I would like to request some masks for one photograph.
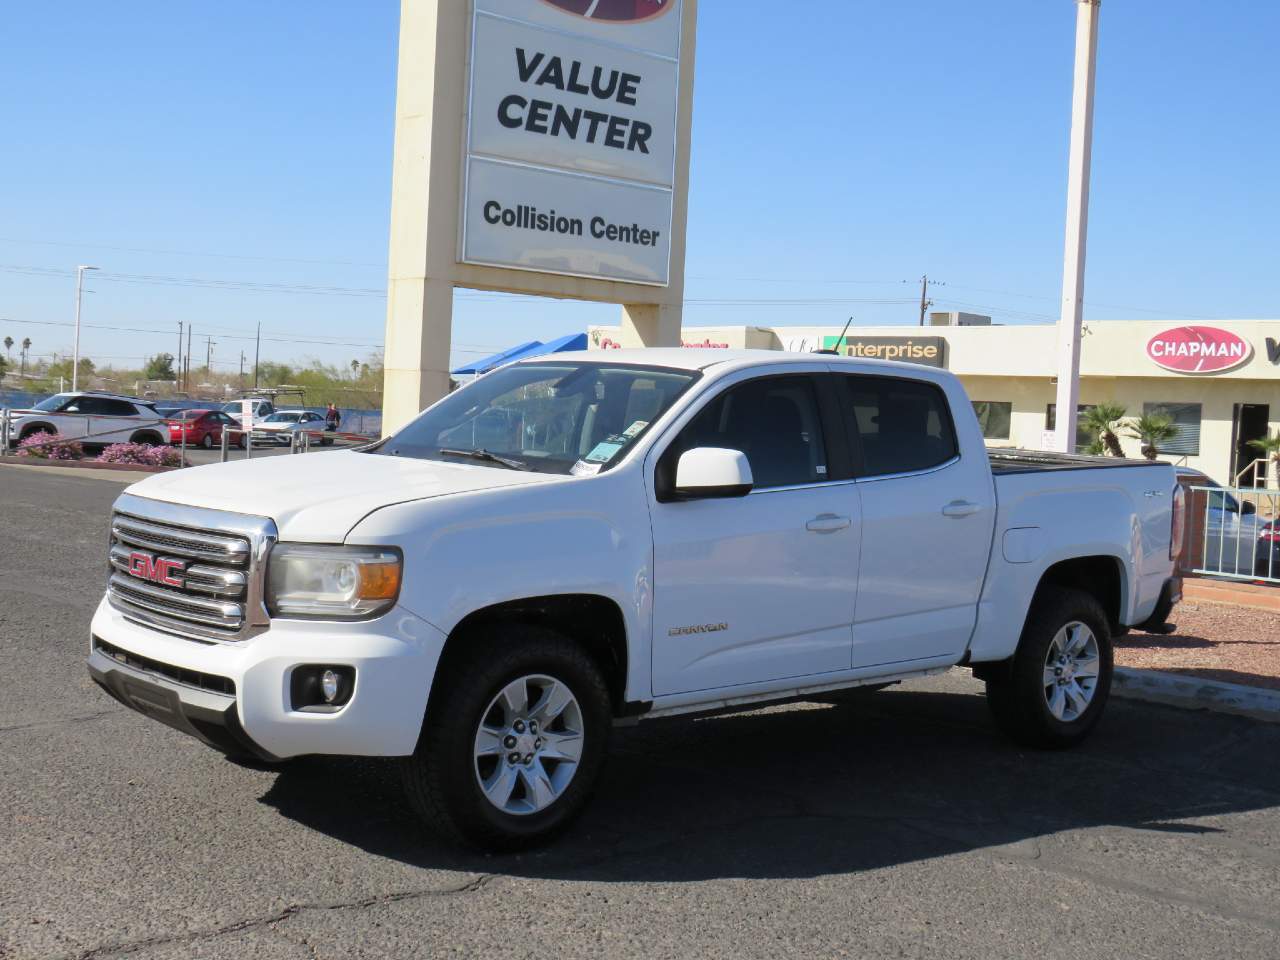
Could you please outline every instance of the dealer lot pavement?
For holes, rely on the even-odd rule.
[[[1027,753],[1001,741],[987,718],[979,687],[963,671],[868,696],[854,707],[800,705],[689,723],[663,722],[618,731],[599,795],[579,827],[550,849],[513,858],[457,854],[418,828],[401,798],[394,763],[310,758],[275,769],[247,769],[117,705],[91,685],[83,667],[87,625],[103,583],[107,510],[121,483],[0,469],[0,651],[0,957],[334,957],[465,956],[774,957],[788,955],[999,957],[1275,957],[1280,924],[1280,725],[1117,700],[1092,742],[1071,753]]]

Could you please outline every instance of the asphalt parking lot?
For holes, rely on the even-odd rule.
[[[579,827],[552,848],[513,858],[459,854],[420,829],[401,798],[395,763],[315,758],[263,770],[234,765],[196,742],[122,708],[94,687],[83,668],[88,623],[105,578],[104,544],[109,505],[124,484],[0,465],[0,651],[0,958],[223,957],[762,957],[1276,957],[1280,947],[1280,725],[1115,700],[1093,741],[1072,753],[1028,753],[1003,742],[989,722],[979,688],[963,671],[869,695],[854,706],[798,705],[716,719],[658,722],[618,731],[598,795]]]

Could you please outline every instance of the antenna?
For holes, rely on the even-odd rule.
[[[839,348],[842,343],[853,320],[852,314],[848,319],[837,341],[834,349],[822,349],[814,351],[815,354],[830,355],[840,356]]]

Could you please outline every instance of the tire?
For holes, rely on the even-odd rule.
[[[21,431],[18,438],[19,442],[27,439],[34,434],[43,432],[53,434],[57,432],[53,426],[43,423],[35,423],[25,426]]]
[[[206,432],[203,436],[200,442],[200,445],[203,449],[208,450],[212,449],[213,445],[213,441],[212,434]]]
[[[1015,654],[1009,661],[991,666],[985,672],[988,704],[999,728],[1013,740],[1027,746],[1052,749],[1068,748],[1082,741],[1099,721],[1109,696],[1113,670],[1113,652],[1108,619],[1096,598],[1081,590],[1048,586],[1037,593]],[[1081,645],[1067,665],[1057,660],[1062,642],[1069,649]],[[1051,648],[1056,652],[1051,663]],[[1051,685],[1045,681],[1057,677]]]
[[[238,439],[236,445],[238,449],[242,450],[246,449],[246,439],[244,434],[241,434]]]
[[[149,431],[140,431],[133,434],[130,439],[131,443],[154,446],[158,446],[165,445],[163,439],[156,433]]]
[[[580,647],[552,630],[524,625],[502,625],[478,630],[460,640],[467,648],[437,675],[425,722],[414,754],[404,762],[404,783],[411,806],[438,832],[455,842],[492,852],[511,851],[543,843],[567,827],[585,805],[604,759],[612,723],[609,693],[598,664]],[[546,680],[572,695],[574,702],[557,714],[550,725],[534,729],[533,723],[552,688]],[[524,689],[526,711],[511,710],[506,691]],[[476,749],[485,737],[481,724],[494,731],[489,742],[496,753],[480,757]],[[485,777],[497,801],[507,794],[503,810],[485,792],[480,778]],[[520,750],[538,751],[531,765],[520,760]],[[577,764],[551,756],[555,751],[570,756],[577,750]],[[528,739],[535,733],[547,735],[545,741]]]

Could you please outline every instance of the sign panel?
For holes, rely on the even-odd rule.
[[[661,285],[668,283],[678,90],[678,57],[681,21],[680,0],[474,0],[468,133],[459,259],[464,262]]]
[[[907,337],[847,335],[842,342],[839,336],[828,335],[823,338],[823,350],[837,350],[842,355],[866,359],[890,360],[915,363],[940,368],[946,368],[945,337]]]
[[[1148,357],[1159,366],[1170,371],[1187,374],[1208,374],[1232,369],[1248,361],[1253,353],[1251,344],[1233,332],[1219,328],[1197,325],[1174,328],[1155,335],[1148,342],[1146,349]]]
[[[241,426],[244,431],[249,431],[253,429],[254,422],[253,409],[253,399],[241,399],[240,404],[241,422]]]

